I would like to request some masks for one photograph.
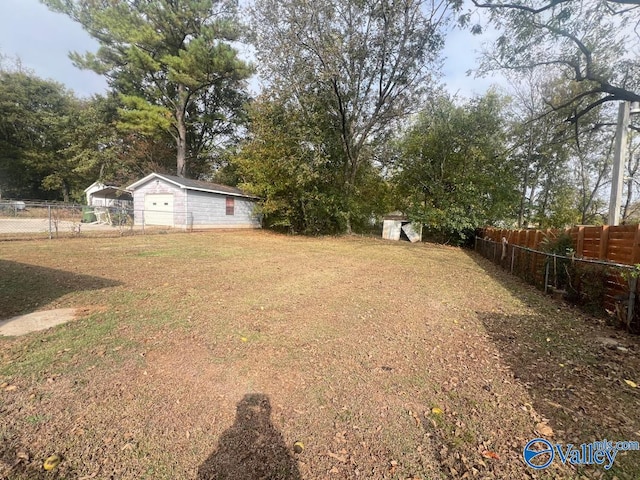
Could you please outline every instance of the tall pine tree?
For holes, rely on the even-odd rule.
[[[245,81],[251,74],[251,66],[239,59],[237,50],[229,43],[238,40],[241,31],[238,21],[237,0],[41,0],[52,10],[64,13],[82,25],[89,34],[99,42],[100,47],[96,53],[72,53],[70,57],[78,67],[89,69],[106,76],[111,87],[121,94],[125,107],[121,112],[122,127],[144,133],[156,132],[161,129],[169,132],[175,140],[177,161],[176,172],[179,176],[187,176],[190,167],[203,157],[216,140],[230,135],[242,109]]]

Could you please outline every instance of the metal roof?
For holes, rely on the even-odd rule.
[[[97,197],[113,199],[124,200],[133,200],[132,194],[127,190],[116,187],[106,186],[105,188],[92,192],[91,195]]]
[[[154,178],[162,179],[166,181],[174,184],[184,189],[201,191],[236,196],[254,199],[257,199],[258,197],[247,194],[237,188],[219,184],[197,180],[190,179],[164,174],[153,173],[134,183],[127,187],[128,190],[132,190]]]
[[[399,211],[394,211],[383,216],[383,220],[408,220],[408,218],[403,212]]]

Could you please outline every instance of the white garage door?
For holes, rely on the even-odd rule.
[[[146,194],[145,199],[144,224],[149,225],[174,226],[173,210],[173,194]]]

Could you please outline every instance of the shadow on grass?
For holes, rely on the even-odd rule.
[[[30,313],[55,300],[71,292],[94,290],[121,285],[121,283],[108,279],[73,273],[65,271],[0,259],[0,319],[10,318],[16,315]]]
[[[198,480],[250,480],[259,479],[282,480],[300,480],[301,477],[295,460],[286,446],[282,436],[271,422],[271,406],[268,396],[258,393],[246,395],[238,404],[235,423],[220,436],[218,448],[198,469]]]
[[[502,360],[513,372],[516,378],[528,391],[532,400],[531,410],[533,421],[537,423],[547,420],[554,432],[554,442],[579,445],[597,440],[640,441],[640,389],[630,387],[624,380],[640,381],[640,339],[607,326],[603,320],[587,316],[560,300],[554,300],[473,252],[468,255],[492,277],[528,308],[521,314],[511,314],[499,311],[477,312],[486,332],[500,352]],[[605,472],[605,478],[640,479],[640,451],[618,452],[613,468],[607,472],[600,465],[584,468],[584,473]]]

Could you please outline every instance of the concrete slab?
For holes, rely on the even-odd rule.
[[[73,308],[60,309],[36,312],[11,318],[6,320],[0,321],[0,335],[7,336],[18,336],[33,332],[47,329],[54,326],[69,322],[75,318],[77,309]]]

